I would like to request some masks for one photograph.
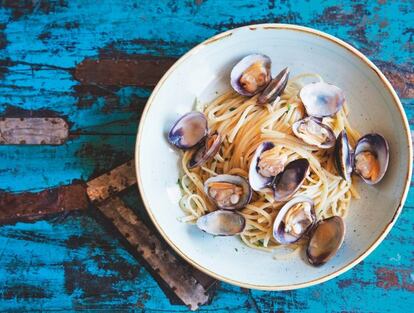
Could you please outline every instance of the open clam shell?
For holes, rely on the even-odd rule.
[[[342,107],[345,100],[344,94],[342,90],[336,86],[323,82],[318,82],[306,85],[301,89],[299,95],[305,107],[306,111],[309,116],[319,117],[332,116],[338,112]]]
[[[250,185],[253,190],[258,191],[262,190],[265,188],[269,187],[274,178],[275,177],[266,177],[260,174],[258,165],[259,163],[261,154],[266,151],[274,148],[274,144],[271,142],[264,142],[258,146],[252,159],[250,164],[249,171],[249,181]]]
[[[334,146],[336,140],[335,135],[332,129],[328,126],[322,123],[320,120],[313,117],[308,117],[294,123],[292,126],[292,130],[296,137],[302,139],[306,143],[318,147],[322,149],[328,149]]]
[[[236,92],[242,95],[247,96],[252,96],[258,93],[264,89],[269,83],[271,79],[271,61],[269,57],[265,55],[259,54],[250,54],[245,57],[238,62],[233,68],[231,72],[230,79],[231,85]]]
[[[300,188],[309,172],[310,165],[308,160],[301,158],[293,161],[286,165],[284,171],[277,175],[272,183],[273,193],[275,201],[285,201],[289,199]]]
[[[354,171],[368,184],[377,184],[384,176],[388,167],[389,159],[389,147],[388,143],[384,137],[376,132],[362,136],[358,141],[355,148]]]
[[[250,202],[252,194],[251,188],[247,180],[241,176],[233,175],[224,174],[211,177],[205,181],[204,186],[204,191],[208,196],[211,200],[218,208],[226,210],[235,210],[240,209]]]
[[[351,176],[353,165],[353,153],[349,144],[347,133],[344,129],[338,136],[336,140],[335,148],[334,152],[335,156],[335,162],[338,173],[347,181],[351,181]]]
[[[270,103],[274,101],[279,95],[281,95],[284,90],[285,89],[288,82],[289,76],[289,68],[287,67],[281,71],[275,78],[271,80],[267,87],[263,90],[258,99],[258,103],[261,104]]]
[[[293,198],[282,207],[276,217],[273,227],[273,236],[278,243],[285,244],[291,244],[301,239],[313,226],[316,220],[314,209],[314,204],[311,198],[301,196]]]
[[[207,120],[204,114],[199,112],[189,112],[176,121],[170,131],[168,135],[168,141],[172,144],[181,149],[189,149],[195,146],[201,142],[207,135],[208,131],[208,125]]]
[[[312,231],[306,252],[308,260],[311,264],[315,266],[319,266],[327,262],[334,256],[341,246],[344,240],[345,232],[345,225],[342,218],[338,216],[334,216],[324,220],[319,221]]]
[[[198,228],[207,233],[218,236],[230,236],[237,235],[243,232],[245,228],[246,224],[245,218],[242,215],[235,212],[223,210],[219,210],[212,212],[198,218],[197,223]]]
[[[203,145],[196,149],[188,163],[188,168],[194,168],[202,165],[215,156],[219,151],[222,139],[219,133],[215,133],[206,138]]]

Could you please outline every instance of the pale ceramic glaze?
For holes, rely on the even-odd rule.
[[[380,71],[356,49],[334,37],[308,28],[278,24],[266,24],[239,28],[216,36],[197,46],[181,58],[165,75],[158,84],[148,102],[140,123],[136,149],[137,172],[140,191],[150,217],[166,241],[186,260],[199,269],[223,281],[249,288],[276,290],[296,289],[323,282],[346,271],[366,257],[385,237],[398,217],[405,199],[411,175],[411,160],[412,152],[407,120],[396,93]],[[288,259],[273,259],[271,254],[246,247],[238,237],[214,237],[202,232],[195,226],[182,223],[177,220],[184,215],[178,205],[181,194],[177,181],[179,177],[181,153],[167,142],[166,135],[176,119],[192,109],[196,97],[203,102],[207,102],[225,90],[230,89],[229,77],[232,67],[244,56],[252,53],[262,53],[271,57],[273,76],[288,65],[291,70],[291,77],[304,72],[318,73],[328,82],[336,85],[344,90],[350,110],[350,121],[361,133],[378,132],[388,139],[391,151],[388,172],[379,184],[372,186],[361,183],[358,188],[361,195],[361,200],[353,200],[345,221],[347,230],[344,243],[337,255],[324,266],[314,268],[304,260],[304,253]]]

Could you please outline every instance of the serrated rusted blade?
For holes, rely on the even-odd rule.
[[[58,145],[62,144],[67,140],[69,133],[69,128],[67,122],[61,118],[39,118],[0,118],[0,144],[20,144],[35,145],[39,144],[50,145]]]
[[[186,263],[176,258],[170,251],[170,247],[165,243],[158,239],[131,209],[130,209],[117,197],[113,197],[102,203],[95,205],[113,224],[127,241],[131,245],[135,248],[142,257],[150,266],[184,303],[189,306],[191,310],[196,310],[199,306],[208,302],[210,297],[205,287],[194,278],[193,268]],[[205,276],[205,282],[208,276],[196,270],[198,275]]]

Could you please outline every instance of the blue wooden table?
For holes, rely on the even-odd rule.
[[[0,146],[0,188],[5,192],[36,191],[69,183],[75,179],[87,179],[110,169],[133,157],[138,119],[157,76],[141,79],[138,72],[137,83],[119,73],[118,60],[128,58],[144,66],[148,59],[165,67],[196,44],[217,33],[246,24],[274,22],[293,23],[316,28],[341,38],[358,48],[383,69],[399,93],[410,121],[414,124],[414,2],[410,0],[355,0],[345,4],[330,0],[266,1],[222,1],[216,0],[156,1],[36,0],[30,1],[6,0],[0,2],[0,116],[25,115],[38,116],[44,114],[66,117],[70,123],[71,136],[67,144],[59,146]],[[107,231],[90,213],[74,213],[49,220],[0,227],[0,311],[22,312],[31,310],[73,311],[77,310],[116,311],[135,310],[149,312],[184,312],[188,308],[171,304],[148,272],[123,247],[112,233]],[[414,304],[414,195],[411,191],[404,209],[394,228],[381,245],[366,259],[350,271],[324,284],[300,290],[283,292],[265,292],[243,289],[222,283],[212,303],[200,309],[205,312],[412,312]],[[85,60],[106,60],[108,75],[88,74],[78,65]],[[144,210],[133,189],[123,197],[138,211]],[[88,86],[83,83],[84,79],[90,80]]]

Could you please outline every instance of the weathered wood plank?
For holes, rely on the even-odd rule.
[[[112,59],[99,59],[95,60],[89,59],[84,60],[76,66],[74,73],[74,78],[83,84],[90,85],[117,86],[121,87],[126,86],[151,87],[155,86],[164,73],[170,68],[175,61],[174,58],[139,56],[130,55],[127,59],[120,59],[116,58]]]
[[[84,184],[80,183],[76,183],[68,186],[61,186],[57,188],[44,190],[44,191],[36,193],[27,192],[15,194],[2,191],[0,191],[0,225],[13,223],[19,221],[32,221],[40,219],[65,212],[70,212],[76,210],[85,209],[89,206],[89,201],[86,195],[86,188]]]
[[[339,2],[331,0],[266,1],[256,2],[245,0],[225,2],[219,0],[197,1],[99,1],[18,1],[2,1],[0,8],[0,113],[22,110],[28,115],[40,109],[51,110],[58,116],[65,116],[76,134],[67,145],[55,147],[0,147],[0,188],[16,191],[37,190],[70,183],[73,178],[87,179],[132,158],[138,116],[149,93],[148,88],[111,86],[102,84],[86,85],[74,80],[74,68],[85,59],[127,59],[129,55],[148,55],[160,57],[179,57],[194,45],[219,32],[234,27],[256,22],[280,22],[295,23],[320,29],[347,41],[362,51],[384,70],[402,97],[412,98],[413,18],[413,1],[361,1]],[[148,273],[106,232],[91,217],[71,215],[62,222],[41,222],[0,227],[0,306],[3,311],[51,310],[70,311],[77,310],[116,311],[136,310],[150,312],[184,312],[186,308],[171,305]],[[410,192],[406,206],[394,229],[380,247],[360,265],[338,278],[318,286],[290,292],[245,292],[223,283],[214,302],[199,311],[204,312],[316,312],[409,312],[413,305],[413,246],[414,195]],[[404,103],[411,124],[414,117],[413,101],[406,99]],[[131,200],[142,211],[141,203]]]
[[[133,185],[137,183],[136,177],[134,161],[131,160],[102,175],[87,182],[87,189],[86,191],[90,200],[94,203],[100,202],[105,200],[128,187]]]

